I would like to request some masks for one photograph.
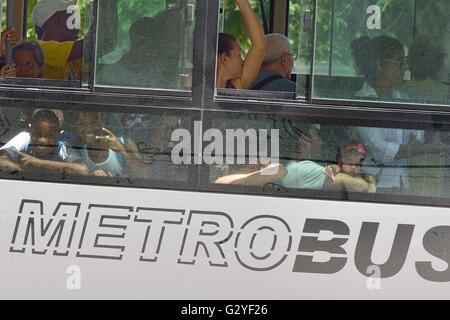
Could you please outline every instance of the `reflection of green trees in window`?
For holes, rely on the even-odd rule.
[[[450,9],[450,1],[444,0],[318,0],[317,29],[317,46],[316,50],[317,72],[324,74],[334,74],[354,76],[354,72],[349,47],[351,42],[358,37],[365,35],[372,37],[383,34],[395,37],[407,46],[411,45],[414,35],[424,35],[429,34],[439,36],[446,47],[450,47],[450,43],[446,43],[449,23]],[[311,38],[301,34],[301,24],[304,19],[304,11],[311,8],[312,0],[290,0],[288,23],[289,29],[289,37],[293,44],[295,49],[299,50],[302,63],[308,63]],[[233,34],[240,40],[244,50],[248,48],[248,40],[245,33],[241,18],[234,0],[224,0],[224,31]],[[370,15],[366,13],[368,6],[377,4],[382,10],[382,30],[368,30],[366,23]],[[259,1],[251,0],[252,5],[260,16]]]
[[[240,13],[237,5],[235,0],[223,0],[223,13],[224,11],[223,22],[224,28],[223,32],[229,33],[237,38],[241,44],[243,51],[247,52],[250,47],[250,41],[247,36],[245,30],[242,17]],[[262,19],[260,1],[258,0],[249,0],[250,3],[254,9],[262,24]],[[267,19],[270,20],[270,1],[264,0],[265,4]]]

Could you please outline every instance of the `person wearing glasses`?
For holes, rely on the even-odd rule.
[[[251,42],[251,47],[244,60],[242,57],[241,50],[241,46],[239,42],[234,36],[224,33],[220,33],[218,46],[217,59],[216,88],[241,89],[249,89],[259,73],[264,57],[266,45],[263,29],[259,21],[248,0],[236,0],[243,18],[245,27]]]
[[[265,55],[261,70],[252,86],[252,90],[279,91],[296,93],[297,89],[296,83],[290,80],[295,60],[292,46],[287,37],[281,34],[275,33],[266,35],[266,46]]]
[[[369,98],[390,101],[407,100],[408,96],[394,88],[404,82],[404,75],[407,68],[404,46],[399,40],[386,36],[379,36],[375,38],[362,37],[356,40],[351,44],[352,55],[359,75],[363,76],[365,81],[363,87],[354,96],[359,99]],[[424,131],[389,128],[359,127],[356,130],[363,143],[369,150],[372,157],[365,161],[366,172],[376,178],[378,189],[396,192],[402,189],[409,189],[409,183],[407,165],[407,158],[413,154],[423,152],[421,147],[412,148],[410,146],[424,144]]]
[[[16,73],[16,77],[23,78],[41,78],[44,65],[44,54],[38,42],[22,42],[15,46],[13,50],[13,63],[15,67]]]
[[[403,83],[404,79],[404,74],[408,67],[403,44],[398,40],[394,38],[386,36],[379,36],[375,38],[362,37],[353,41],[351,45],[352,54],[358,75],[364,77],[365,82],[363,86],[355,95],[356,97],[371,98],[378,98],[384,100],[408,100],[408,95],[395,89],[395,87]]]

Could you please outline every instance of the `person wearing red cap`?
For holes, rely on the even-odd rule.
[[[79,10],[76,4],[77,1],[51,0],[40,0],[33,9],[32,16],[39,43],[44,53],[45,61],[42,76],[44,78],[58,80],[81,80],[82,72],[82,63],[84,40],[78,38],[80,23]]]
[[[359,192],[376,193],[376,178],[363,171],[362,166],[365,160],[367,154],[367,150],[365,146],[361,144],[354,144],[345,147],[338,153],[337,166],[331,167],[327,167],[325,171],[328,178],[328,188],[333,190],[355,192]]]

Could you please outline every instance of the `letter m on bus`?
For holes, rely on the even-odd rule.
[[[53,255],[58,256],[68,256],[72,244],[73,236],[76,226],[81,204],[60,202],[53,211],[44,211],[44,202],[33,200],[22,200],[18,214],[12,239],[12,244],[9,252],[22,253],[30,252],[34,254],[46,255],[49,250],[53,250]]]

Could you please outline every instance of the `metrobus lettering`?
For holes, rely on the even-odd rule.
[[[230,215],[220,212],[90,204],[82,215],[82,203],[60,202],[52,212],[44,207],[44,202],[37,200],[22,200],[19,208],[9,252],[17,254],[51,255],[64,257],[73,256],[79,258],[123,260],[125,252],[137,253],[139,262],[156,263],[165,249],[166,234],[176,228],[180,236],[178,264],[196,265],[199,260],[207,261],[211,267],[229,267],[231,259],[235,259],[242,267],[254,271],[267,271],[275,269],[286,261],[288,255],[297,249],[292,272],[297,273],[334,274],[342,270],[348,262],[348,252],[343,248],[352,234],[347,224],[342,221],[306,218],[298,245],[293,243],[294,231],[302,228],[293,228],[279,216],[265,215],[254,216],[241,225],[236,225]],[[358,271],[365,276],[371,276],[370,271],[375,265],[380,271],[379,278],[390,278],[399,273],[404,266],[410,247],[415,225],[407,224],[398,224],[388,260],[383,264],[377,265],[372,260],[373,249],[380,224],[375,222],[362,222],[354,255],[354,262]],[[445,262],[448,268],[444,270],[436,270],[430,261],[418,261],[415,265],[417,273],[424,279],[434,282],[450,282],[450,243],[439,235],[450,233],[450,226],[436,226],[424,233],[423,240],[423,248],[431,255]],[[325,254],[328,258],[318,262],[317,253]],[[232,250],[234,257],[224,252]],[[322,234],[328,234],[327,240]],[[130,235],[136,236],[130,241]]]

